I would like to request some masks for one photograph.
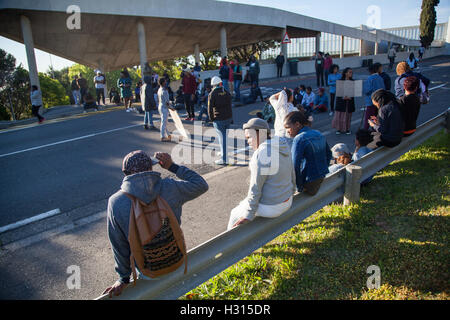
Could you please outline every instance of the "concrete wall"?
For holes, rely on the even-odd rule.
[[[360,57],[358,56],[342,58],[334,58],[333,63],[338,64],[341,70],[347,67],[354,68],[362,67],[362,61],[365,59],[372,59],[374,63],[377,62],[388,65],[389,61],[386,54],[379,54],[377,55],[372,55]],[[260,79],[276,78],[276,73],[277,69],[275,64],[265,64],[260,66]],[[301,74],[315,73],[315,64],[313,60],[309,61],[304,61],[298,62],[298,73]],[[424,58],[431,58],[437,56],[450,54],[450,47],[437,48],[433,48],[425,51]],[[211,78],[214,76],[219,75],[219,70],[213,70],[209,71],[205,71],[201,72],[201,79]],[[398,52],[396,58],[396,62],[405,61],[409,56],[410,52]],[[245,75],[248,68],[244,64],[242,67]],[[418,54],[416,51],[415,53],[416,57]],[[286,68],[289,72],[289,67]]]

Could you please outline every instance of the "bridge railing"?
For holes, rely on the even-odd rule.
[[[360,183],[391,163],[405,153],[421,144],[444,128],[449,132],[450,128],[450,108],[444,112],[420,126],[412,136],[403,139],[402,143],[394,148],[381,147],[352,164],[325,178],[318,193],[313,197],[300,194],[295,196],[291,209],[276,219],[257,218],[251,222],[220,234],[206,242],[188,251],[188,271],[184,275],[184,266],[174,272],[153,280],[144,280],[138,279],[135,286],[131,285],[124,290],[121,295],[112,299],[130,299],[134,300],[153,299],[176,299],[233,265],[278,236],[304,220],[325,206],[344,197],[344,204],[358,200]],[[96,299],[109,299],[106,294]]]

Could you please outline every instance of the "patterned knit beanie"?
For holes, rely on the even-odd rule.
[[[132,152],[125,156],[123,160],[122,172],[126,175],[130,175],[138,173],[152,170],[152,165],[156,164],[159,162],[151,159],[145,152],[141,150],[137,150]]]

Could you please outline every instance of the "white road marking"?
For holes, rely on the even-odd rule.
[[[23,226],[49,217],[54,216],[61,213],[60,209],[55,209],[50,211],[28,218],[11,224],[1,227],[0,228],[0,234],[5,232],[8,231],[16,229]]]
[[[30,148],[13,152],[5,154],[0,155],[0,158],[26,152],[40,149],[56,145],[62,144],[79,140],[85,139],[104,134],[136,127],[141,126],[141,124],[134,124],[136,125],[132,125],[115,129],[105,131],[91,134],[75,138],[65,140],[53,143],[43,145]]]
[[[431,88],[427,89],[430,91],[443,87],[447,85],[447,83],[444,83],[444,84]]]

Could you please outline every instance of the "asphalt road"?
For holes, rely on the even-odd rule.
[[[112,257],[107,238],[104,218],[107,198],[119,188],[122,180],[121,163],[124,155],[133,150],[142,149],[151,153],[158,151],[172,152],[176,144],[164,144],[159,141],[159,133],[155,131],[146,131],[141,127],[142,116],[120,110],[107,112],[21,129],[0,132],[0,164],[3,169],[0,175],[0,227],[27,218],[58,208],[62,213],[35,226],[0,235],[2,243],[15,250],[0,250],[0,298],[31,299],[70,299],[93,298],[115,278]],[[185,205],[183,211],[182,226],[186,236],[188,248],[192,248],[225,230],[230,210],[241,201],[247,190],[248,169],[244,167],[222,167],[209,164],[187,164],[205,176],[211,189],[200,198]],[[421,71],[432,80],[431,103],[422,107],[419,124],[448,109],[450,62],[450,57],[439,57],[421,63]],[[315,115],[314,128],[325,133],[330,146],[341,141],[354,148],[354,135],[335,135],[331,127],[331,117],[327,114]],[[79,265],[83,271],[83,287],[79,290],[68,290],[66,284],[67,268],[71,265]],[[234,109],[235,127],[239,127],[263,107],[262,102]],[[313,76],[294,81],[275,81],[264,86],[276,89],[285,86],[293,87],[300,84],[312,85],[316,82]],[[363,112],[359,109],[353,116],[352,132],[357,130]],[[361,78],[367,77],[365,70],[355,69],[356,75]],[[185,127],[193,133],[192,124]],[[357,99],[357,105],[362,106],[362,99]],[[25,241],[16,241],[25,237]]]

